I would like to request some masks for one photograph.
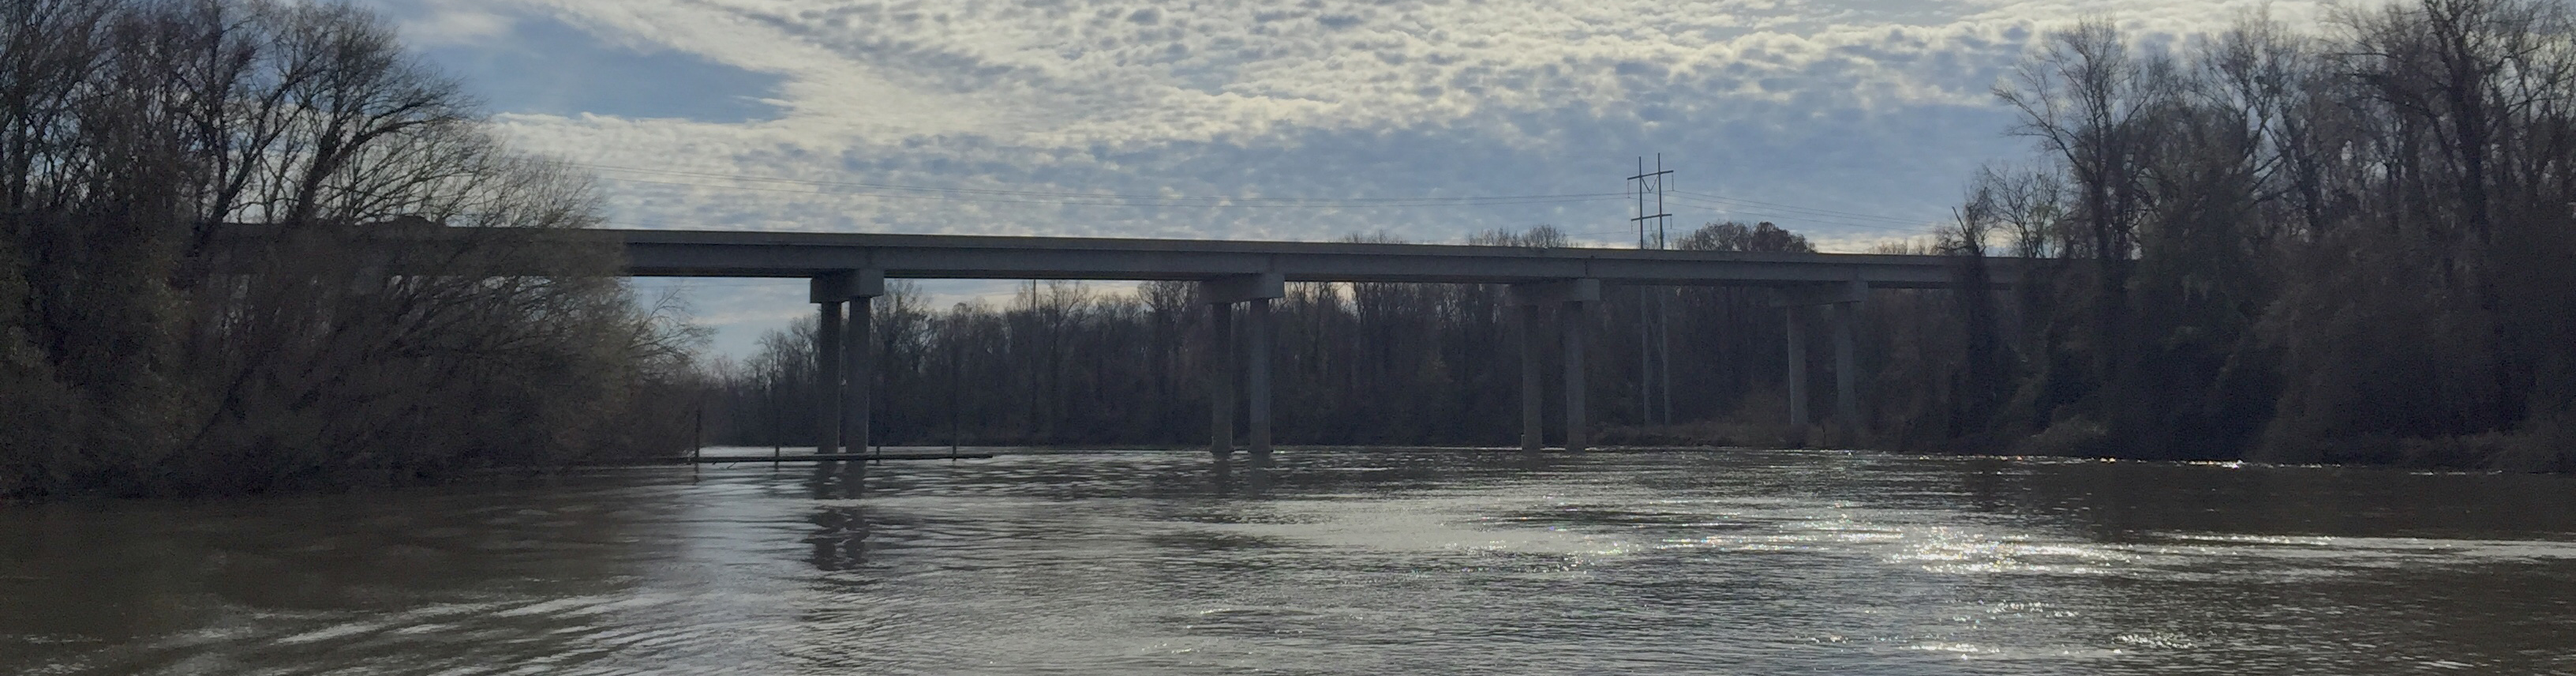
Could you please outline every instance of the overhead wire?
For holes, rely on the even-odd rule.
[[[1431,196],[1348,198],[1155,195],[939,187],[895,184],[797,179],[569,162],[573,165],[614,172],[659,176],[809,187],[800,189],[610,176],[601,178],[627,183],[694,188],[800,194],[986,203],[1147,208],[1391,208],[1562,204],[1622,200],[1631,196],[1626,193],[1576,193],[1439,197]],[[1671,198],[1683,206],[1721,213],[1761,216],[1783,221],[1924,235],[1932,224],[1900,218],[1743,199],[1693,191],[1671,190]],[[1627,228],[1562,233],[1568,236],[1626,234]],[[1904,224],[1908,227],[1873,224],[1854,220]],[[844,188],[853,192],[833,192],[830,188]]]
[[[672,177],[711,179],[752,183],[798,185],[819,188],[845,188],[859,192],[837,193],[821,190],[795,190],[610,176],[602,178],[631,183],[808,194],[843,194],[904,199],[1083,206],[1178,207],[1344,208],[1507,205],[1604,201],[1624,198],[1624,193],[1598,193],[1350,198],[1167,195],[1063,192],[960,188],[795,179],[670,170],[662,170],[583,163],[570,164],[609,171]]]
[[[1912,227],[1858,223],[1810,215],[1772,212],[1735,205],[1702,201],[1685,197],[1677,197],[1674,201],[1685,206],[1730,214],[1746,214],[1766,217],[1776,220],[1792,222],[1802,221],[1839,227],[1868,229],[1915,234],[1924,234],[1933,226],[1929,224],[1918,224]]]
[[[1722,196],[1706,193],[1671,189],[1671,193],[1691,196],[1708,200],[1759,207],[1766,207],[1775,209],[1841,218],[1852,218],[1903,223],[1917,223],[1915,219],[1909,219],[1805,207]]]

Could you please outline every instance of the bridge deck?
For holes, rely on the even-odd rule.
[[[508,246],[607,245],[622,248],[631,277],[813,278],[842,271],[875,270],[892,279],[1208,280],[1237,275],[1278,275],[1286,281],[1334,282],[1518,283],[1590,278],[1612,284],[1798,286],[1859,281],[1880,288],[1941,288],[1951,286],[1959,258],[1927,255],[1722,252],[1568,247],[1552,248],[1417,244],[731,231],[610,229],[540,231],[440,227],[425,222],[372,228],[368,238],[405,258],[436,261],[438,249],[476,242],[509,241]],[[231,227],[222,242],[231,247],[257,247],[277,240],[276,226],[240,224]],[[2018,275],[2020,259],[1988,258],[1998,287]]]
[[[946,279],[1192,280],[1232,274],[1277,273],[1292,281],[1508,283],[1592,277],[1609,283],[1772,286],[1859,280],[1875,287],[1922,288],[1950,286],[1957,259],[1945,256],[1718,252],[1444,245],[1088,238],[658,230],[594,230],[623,242],[632,275],[690,277],[808,277],[837,270],[878,269],[891,278]],[[2009,265],[2013,259],[1990,259],[1990,263]]]

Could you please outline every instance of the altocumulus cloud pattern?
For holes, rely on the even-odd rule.
[[[514,144],[596,168],[618,226],[1319,240],[1372,231],[1418,241],[1454,241],[1476,231],[1552,224],[1604,245],[1621,241],[1630,206],[1615,197],[1545,201],[1460,198],[1618,193],[1637,156],[1661,152],[1688,196],[1670,205],[1683,225],[1725,219],[1776,221],[1841,251],[1908,236],[1943,218],[1976,166],[2028,156],[1989,90],[2042,32],[2088,15],[2108,15],[2151,43],[2182,44],[2254,11],[2301,23],[2329,10],[2304,2],[1921,2],[1903,1],[1265,2],[645,0],[375,0],[414,44],[484,97]],[[1170,196],[1170,200],[967,197],[983,194]],[[852,185],[949,188],[904,195]]]

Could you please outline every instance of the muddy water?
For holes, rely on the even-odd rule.
[[[820,471],[793,465],[607,470],[558,479],[320,498],[0,507],[0,673],[1276,673],[1319,674],[1448,673],[2576,673],[2576,482],[2564,477],[2418,474],[2381,470],[1909,457],[1829,452],[1603,453],[1529,461],[1509,452],[1287,450],[1276,469],[1221,468],[1188,451],[1018,456]]]

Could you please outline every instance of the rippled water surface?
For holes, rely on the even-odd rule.
[[[1825,452],[1631,452],[1523,459],[1515,452],[1284,450],[1278,468],[1221,470],[1194,451],[1017,456],[831,469],[767,465],[609,470],[559,480],[317,498],[0,507],[0,673],[1464,673],[2576,673],[2576,482],[2564,477],[2418,474],[2381,470],[1907,457]]]

